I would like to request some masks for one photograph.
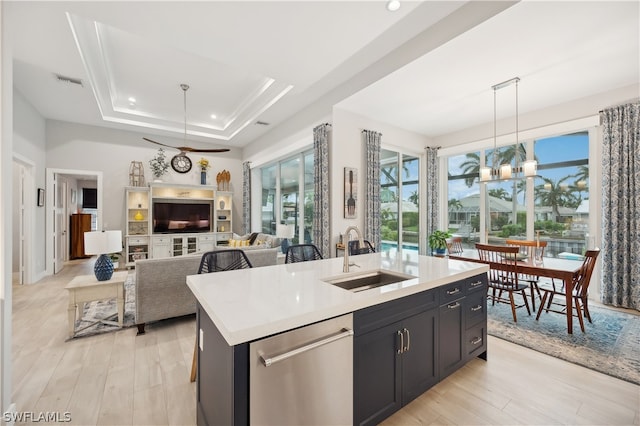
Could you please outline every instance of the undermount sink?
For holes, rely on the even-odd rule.
[[[390,284],[416,278],[415,276],[382,270],[375,270],[353,275],[343,276],[330,278],[323,280],[325,282],[353,292],[358,292],[371,289]]]

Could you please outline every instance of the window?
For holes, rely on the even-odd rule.
[[[447,161],[448,179],[448,221],[449,230],[453,233],[463,237],[463,247],[470,249],[477,240],[477,236],[480,230],[480,186],[478,180],[480,165],[480,152],[472,152],[466,154],[449,157]]]
[[[262,192],[262,205],[261,209],[262,219],[262,232],[275,235],[276,231],[276,224],[287,224],[294,225],[295,233],[291,243],[296,244],[304,242],[312,243],[312,232],[314,193],[313,168],[314,159],[312,150],[261,168]]]
[[[448,187],[448,225],[451,232],[462,236],[464,245],[468,248],[474,247],[475,242],[486,241],[492,244],[503,244],[507,238],[522,239],[533,239],[538,236],[549,243],[544,255],[553,257],[584,253],[588,237],[589,161],[589,134],[585,131],[522,143],[518,148],[520,162],[527,158],[535,158],[538,162],[538,175],[533,179],[527,179],[489,182],[483,186],[478,181],[480,163],[491,165],[509,163],[515,166],[515,145],[499,148],[494,155],[493,148],[447,157]],[[481,238],[482,228],[486,234]]]
[[[380,179],[381,189],[380,193],[381,203],[381,237],[383,249],[402,247],[404,249],[417,251],[419,246],[419,158],[414,156],[383,149],[380,156],[381,168]]]
[[[568,253],[583,254],[587,246],[589,206],[589,139],[587,131],[572,134],[535,140],[535,152],[539,162],[538,175],[535,179],[534,194],[535,203],[534,216],[534,230],[549,242],[544,254],[555,257],[563,256]]]

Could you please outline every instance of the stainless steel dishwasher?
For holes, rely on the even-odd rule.
[[[249,352],[250,360],[250,425],[350,425],[353,421],[353,322],[352,315],[348,314],[270,337],[251,343]]]

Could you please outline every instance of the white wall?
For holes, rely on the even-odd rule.
[[[82,170],[93,172],[103,172],[103,226],[108,229],[124,229],[124,189],[129,183],[129,168],[131,161],[142,161],[147,182],[154,180],[148,162],[157,154],[157,147],[142,140],[143,134],[107,128],[49,120],[46,127],[46,137],[47,141],[46,162],[47,168]],[[231,188],[234,192],[233,201],[234,205],[233,212],[234,230],[240,230],[241,221],[242,185],[242,167],[239,149],[230,152],[217,154],[188,154],[195,167],[187,174],[178,174],[171,169],[162,178],[163,182],[181,184],[200,185],[200,173],[196,163],[201,157],[208,158],[212,166],[209,170],[209,183],[215,184],[216,174],[225,169],[231,173]],[[185,141],[162,137],[162,142],[179,147]],[[168,158],[179,152],[166,149]]]
[[[633,99],[637,100],[640,93],[640,85],[633,85],[624,87],[611,91],[565,103],[541,110],[519,115],[519,133],[520,139],[544,136],[545,137],[584,129],[582,123],[589,119],[597,118],[599,111],[611,106],[631,101]],[[492,145],[493,131],[493,121],[483,125],[469,128],[453,133],[433,138],[433,145],[446,148],[483,141]],[[509,133],[513,132],[514,117],[508,117],[497,122],[498,129],[511,129]],[[499,132],[499,136],[505,132]],[[512,144],[513,139],[509,139]]]
[[[332,247],[339,241],[339,234],[344,232],[348,226],[355,225],[364,233],[366,179],[366,161],[365,148],[361,133],[365,129],[382,133],[381,144],[383,148],[403,151],[420,156],[424,154],[424,149],[430,142],[427,137],[400,128],[395,126],[370,119],[339,108],[333,108],[332,142],[330,148],[330,181],[331,191],[330,198],[331,206],[330,221],[331,243]],[[357,168],[358,183],[357,188],[356,219],[344,219],[344,170],[345,166]]]
[[[35,187],[24,189],[27,193],[31,192],[36,198],[36,188],[45,188],[46,146],[46,121],[39,113],[23,96],[19,91],[14,88],[13,93],[13,154],[23,161],[33,165],[33,180]],[[33,282],[44,274],[45,268],[45,207],[34,207],[33,213],[34,217],[31,249],[31,269],[33,273]],[[18,206],[13,206],[11,210],[15,210]]]

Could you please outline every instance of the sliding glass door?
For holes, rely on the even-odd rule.
[[[419,158],[415,156],[404,154],[394,151],[382,149],[380,156],[381,168],[380,179],[381,189],[380,193],[381,203],[381,237],[383,250],[402,248],[406,250],[413,250],[418,251],[419,245],[419,205],[420,200],[419,193]]]
[[[262,232],[274,235],[276,234],[276,224],[285,224],[294,226],[294,236],[289,243],[295,244],[312,241],[313,205],[314,195],[313,170],[313,152],[308,151],[261,168],[262,186]]]

